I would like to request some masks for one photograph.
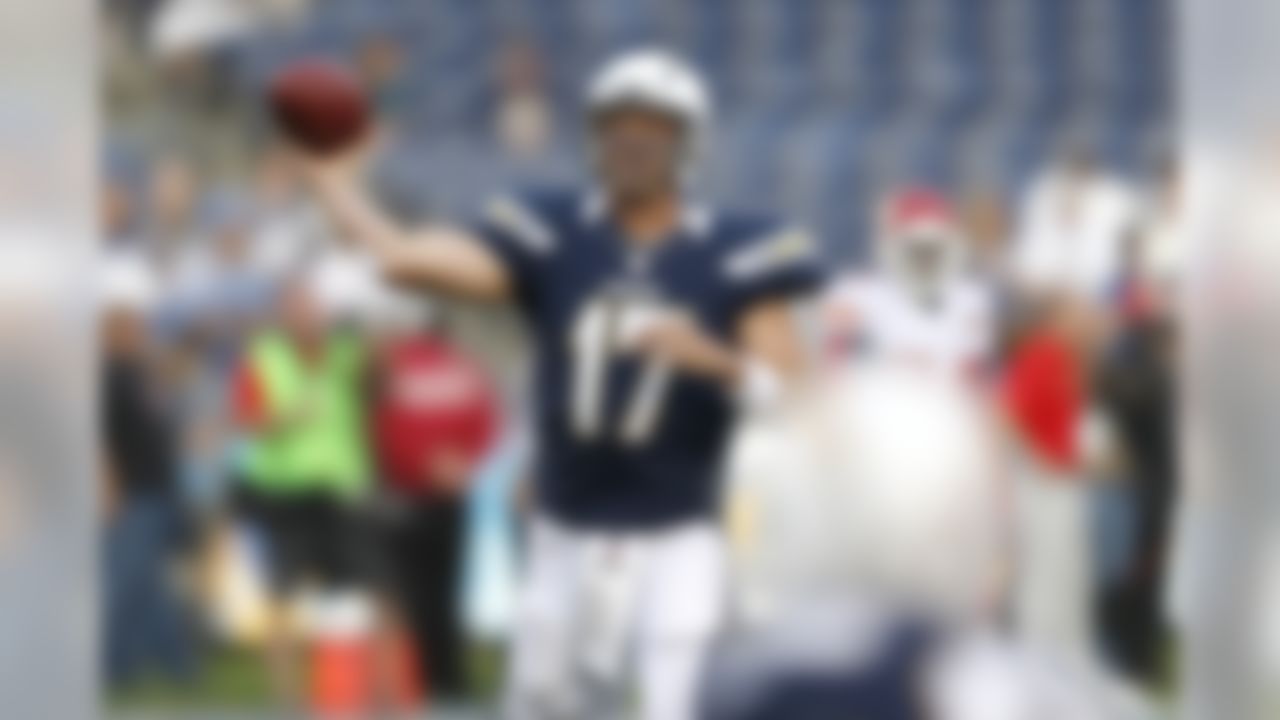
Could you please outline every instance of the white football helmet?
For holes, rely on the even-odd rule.
[[[889,600],[943,616],[975,617],[986,610],[1002,555],[1003,522],[994,429],[983,401],[967,385],[893,366],[840,371],[825,378],[822,389],[781,416],[739,428],[730,458],[730,528],[735,544],[734,562],[749,604],[765,607],[798,590],[845,588],[853,598]]]
[[[705,82],[697,71],[677,56],[660,49],[645,49],[626,53],[609,61],[590,82],[587,93],[587,106],[591,114],[623,106],[639,106],[667,113],[676,118],[685,126],[687,158],[692,161],[702,149],[711,118],[710,96]]]

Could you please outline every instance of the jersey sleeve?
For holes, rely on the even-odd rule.
[[[1047,341],[1033,341],[1033,346],[1023,348],[1016,353],[1007,371],[1003,391],[1005,408],[1011,422],[1026,442],[1042,459],[1069,469],[1076,461],[1075,431],[1078,421],[1080,402],[1078,388],[1071,382],[1072,362],[1066,349]]]
[[[820,266],[816,245],[808,233],[793,227],[774,227],[752,235],[736,245],[723,261],[722,272],[730,290],[734,315],[740,314],[756,304],[764,301],[809,295],[817,290],[821,284],[823,276]]]
[[[555,248],[557,240],[545,201],[530,193],[508,193],[493,196],[483,203],[472,223],[472,231],[482,244],[492,251],[507,271],[515,288],[517,299],[521,307],[527,307],[536,302],[542,269],[549,260]]]

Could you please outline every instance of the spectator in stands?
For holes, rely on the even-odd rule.
[[[405,72],[406,61],[404,48],[396,38],[386,33],[375,33],[363,38],[356,55],[356,65],[364,86],[383,117],[394,117],[408,109],[406,105],[409,98],[408,76]]]
[[[976,280],[986,288],[993,300],[995,318],[992,339],[994,363],[1007,356],[1008,346],[1017,332],[1017,328],[1025,323],[1027,310],[1020,305],[1015,288],[1010,281],[1005,264],[1012,241],[1008,207],[1005,199],[994,187],[982,185],[971,188],[965,195],[961,207],[963,225],[969,240],[969,254],[971,270]]]
[[[1117,433],[1125,451],[1126,464],[1123,487],[1130,531],[1125,546],[1127,551],[1112,583],[1104,591],[1100,608],[1103,634],[1114,664],[1137,681],[1157,682],[1164,650],[1163,604],[1162,600],[1176,472],[1174,331],[1171,317],[1161,303],[1159,288],[1171,278],[1162,272],[1151,272],[1145,257],[1155,237],[1138,231],[1129,238],[1134,247],[1129,267],[1117,289],[1118,332],[1100,362],[1098,389],[1100,402],[1115,420]]]
[[[181,525],[175,497],[178,470],[177,437],[169,389],[165,385],[149,335],[148,312],[155,298],[155,281],[146,265],[133,257],[113,258],[105,273],[106,308],[102,329],[104,357],[102,371],[102,490],[105,506],[105,640],[108,680],[114,686],[128,684],[147,672],[161,673],[175,680],[188,679],[195,668],[192,640],[180,603],[170,582],[170,565]]]
[[[245,102],[238,63],[233,49],[237,41],[261,27],[272,13],[269,7],[280,3],[229,3],[200,0],[169,0],[157,6],[144,31],[147,48],[146,106],[136,111],[136,128],[144,132],[152,146],[179,148],[190,157],[199,173],[206,178],[226,177],[243,172],[255,103]]]
[[[161,275],[160,279],[163,284],[186,251],[196,244],[197,224],[197,206],[202,188],[187,160],[179,156],[165,156],[157,160],[151,167],[146,190],[146,225],[142,228],[144,249]]]
[[[261,332],[246,346],[233,386],[236,414],[248,440],[241,467],[240,508],[265,540],[273,603],[270,639],[275,685],[281,699],[290,704],[301,701],[301,670],[307,650],[319,658],[344,658],[342,640],[364,638],[372,629],[372,604],[367,593],[367,550],[362,511],[370,480],[366,451],[363,397],[364,351],[355,338],[332,329],[322,311],[307,275],[296,275],[286,280],[278,295],[278,325]],[[291,601],[305,601],[312,609],[301,638],[290,616]],[[344,675],[353,669],[342,667],[334,671]]]
[[[1011,269],[1018,283],[1031,291],[1067,290],[1081,297],[1099,301],[1105,298],[1119,270],[1122,236],[1134,221],[1136,208],[1131,190],[1127,185],[1104,170],[1086,149],[1072,144],[1032,182],[1023,202],[1016,243],[1011,249]]]
[[[275,281],[255,263],[256,219],[250,200],[238,193],[225,192],[214,197],[200,242],[187,250],[173,272],[170,295],[184,336],[194,332],[202,337],[204,349],[218,356],[210,359],[224,364],[238,352],[244,337],[269,316]]]
[[[228,369],[220,360],[218,352],[209,348],[211,336],[198,327],[191,327],[168,349],[170,372],[175,389],[175,409],[178,414],[181,433],[179,440],[181,490],[184,503],[193,515],[206,518],[215,514],[225,499],[225,487],[234,437],[228,388],[230,380]]]
[[[258,147],[254,163],[254,170],[250,184],[255,217],[252,246],[254,263],[261,272],[272,275],[284,274],[318,252],[329,237],[324,220],[315,207],[302,196],[297,176],[284,148],[274,143]]]
[[[132,242],[131,234],[134,230],[134,215],[136,211],[133,198],[127,186],[117,178],[111,178],[104,181],[100,198],[100,222],[103,229],[103,238],[109,249],[117,249]]]
[[[427,687],[440,696],[456,697],[464,693],[461,599],[467,488],[494,435],[496,423],[495,391],[483,369],[451,342],[438,323],[430,329],[417,301],[397,298],[387,305],[377,343],[375,387],[372,417],[374,440],[387,494],[398,509],[388,529],[392,570],[401,608],[416,641]]]
[[[1007,209],[1003,198],[993,188],[981,187],[966,193],[961,204],[962,224],[966,229],[966,236],[970,239],[969,256],[975,272],[981,277],[993,282],[999,281],[1003,274],[1002,264],[1011,240]]]
[[[496,70],[497,96],[493,122],[494,134],[505,155],[514,160],[529,160],[541,157],[549,148],[554,122],[551,102],[547,94],[542,60],[532,43],[516,40],[503,47],[499,55]]]

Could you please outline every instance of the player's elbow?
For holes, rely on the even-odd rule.
[[[443,243],[433,245],[431,241],[414,240],[384,254],[380,258],[381,276],[390,284],[407,289],[418,290],[428,289],[465,300],[484,302],[502,302],[510,296],[508,279],[501,269],[465,253]]]

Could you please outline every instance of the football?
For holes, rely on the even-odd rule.
[[[330,154],[346,148],[361,138],[369,126],[371,113],[367,97],[355,75],[343,65],[324,59],[306,59],[286,66],[271,81],[268,96],[270,112],[279,128],[289,139],[308,151],[323,154]]]

